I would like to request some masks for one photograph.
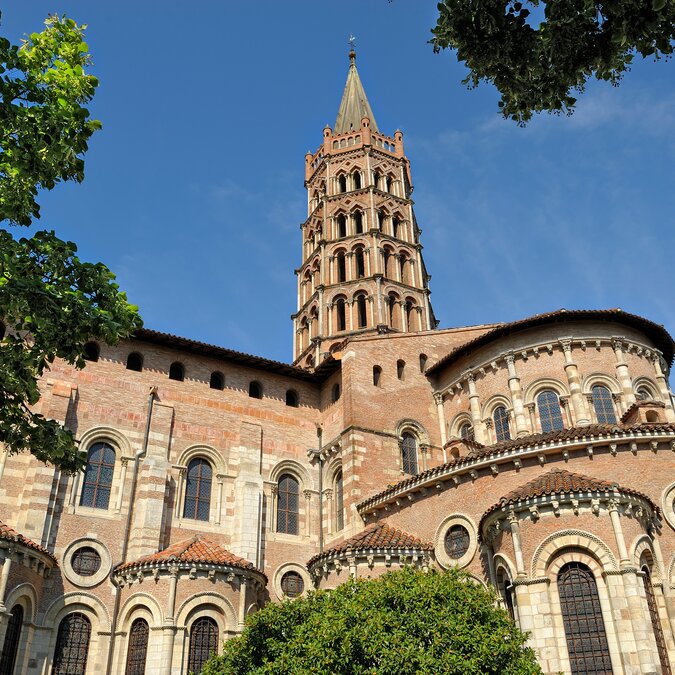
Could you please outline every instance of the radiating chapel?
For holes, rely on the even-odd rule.
[[[510,323],[441,328],[433,312],[419,226],[412,206],[413,179],[401,132],[380,132],[351,52],[345,89],[334,127],[325,126],[317,151],[305,156],[306,217],[300,230],[297,310],[293,315],[293,364],[282,363],[146,328],[114,347],[89,343],[84,371],[57,362],[44,378],[38,411],[72,429],[88,459],[85,473],[70,477],[28,455],[0,456],[0,675],[143,675],[188,675],[244,627],[245,618],[267,603],[338,585],[351,577],[373,578],[408,564],[423,569],[464,568],[478,583],[496,588],[502,605],[529,638],[545,674],[671,674],[675,659],[675,411],[668,380],[675,344],[662,325],[618,309],[553,311]]]

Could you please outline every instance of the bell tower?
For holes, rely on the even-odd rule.
[[[356,334],[425,331],[437,327],[430,301],[429,278],[423,261],[420,233],[413,210],[410,164],[404,153],[402,131],[395,131],[393,138],[380,133],[356,67],[356,52],[352,49],[349,54],[350,63],[346,84],[334,128],[324,127],[322,144],[314,154],[308,153],[305,159],[305,185],[308,196],[308,217],[302,225],[302,263],[298,270],[298,308],[294,316],[294,364],[306,367],[316,367],[328,353],[338,350],[345,339]]]

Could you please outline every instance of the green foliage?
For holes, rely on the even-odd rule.
[[[52,16],[45,21],[46,29],[39,33],[34,33],[19,47],[0,36],[0,93],[2,100],[0,111],[0,218],[14,224],[27,225],[40,214],[36,198],[39,188],[52,189],[58,182],[71,179],[81,182],[84,176],[83,154],[87,149],[87,140],[101,126],[99,121],[89,119],[89,112],[83,105],[90,101],[98,84],[96,77],[83,72],[90,61],[87,45],[84,41],[84,26],[79,26],[71,19]]]
[[[456,49],[458,60],[465,62],[470,72],[464,82],[473,88],[481,81],[492,82],[502,95],[499,104],[503,116],[522,124],[529,120],[534,112],[572,112],[576,101],[571,92],[582,92],[590,76],[617,85],[635,55],[657,58],[673,54],[675,31],[675,2],[671,0],[618,0],[609,3],[596,0],[551,0],[541,3],[537,0],[443,0],[438,6],[440,14],[431,41],[436,51],[447,48]],[[531,9],[543,7],[543,19],[539,25],[530,18]]]
[[[457,674],[476,675],[528,675],[541,673],[531,649],[524,647],[525,635],[519,631],[504,611],[496,607],[494,595],[475,583],[466,573],[455,570],[443,573],[417,571],[408,567],[373,580],[351,580],[334,590],[310,593],[307,597],[267,606],[247,619],[247,627],[241,636],[227,642],[223,655],[212,657],[202,671],[203,675],[280,675],[288,673],[327,675],[408,675],[412,673],[427,675]]]
[[[7,230],[0,230],[0,318],[10,327],[0,344],[0,440],[11,453],[29,451],[44,462],[50,462],[71,473],[83,467],[85,458],[79,453],[72,434],[57,423],[35,412],[34,407],[40,398],[38,380],[57,356],[78,368],[84,368],[84,344],[91,339],[113,344],[141,324],[136,307],[130,305],[114,281],[114,276],[104,265],[80,262],[75,244],[59,240],[53,232],[39,232],[31,238],[15,239]],[[60,180],[83,180],[83,156],[90,135],[101,126],[82,105],[92,99],[98,81],[83,71],[90,61],[82,26],[67,18],[50,17],[43,32],[33,34],[19,47],[0,37],[0,219],[12,225],[28,225],[40,214],[36,199],[39,189],[52,189]]]

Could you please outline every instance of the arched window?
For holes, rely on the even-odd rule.
[[[464,440],[474,440],[474,427],[468,422],[464,422],[461,426],[459,430],[460,438]]]
[[[614,424],[617,420],[613,405],[611,393],[607,387],[600,385],[594,385],[591,390],[592,396],[592,400],[598,423],[603,424]]]
[[[346,217],[342,214],[338,215],[336,220],[337,226],[338,238],[342,238],[347,236]]]
[[[297,480],[289,474],[285,474],[280,477],[278,484],[277,525],[277,532],[295,535],[299,533],[299,484]]]
[[[85,675],[91,631],[91,624],[88,618],[80,612],[74,612],[63,618],[59,625],[52,667],[52,675]]]
[[[249,389],[248,393],[249,397],[258,399],[262,399],[262,387],[260,383],[256,381],[251,381],[249,384]]]
[[[496,437],[497,442],[508,440],[511,438],[508,412],[504,406],[498,406],[493,413],[493,418]]]
[[[80,501],[80,505],[94,508],[107,509],[109,503],[116,456],[115,452],[109,444],[102,442],[94,444],[89,448]]]
[[[405,361],[401,360],[397,360],[397,376],[399,380],[404,380],[405,374]]]
[[[400,221],[398,217],[397,216],[393,216],[391,221],[392,227],[392,236],[396,238],[400,237],[399,236],[399,229]]]
[[[209,462],[202,458],[195,458],[188,463],[184,502],[183,517],[204,521],[209,521],[212,478],[212,468]]]
[[[363,248],[357,248],[355,252],[356,270],[356,278],[363,278],[365,275],[365,259],[364,252]]]
[[[343,510],[344,506],[343,483],[343,473],[341,469],[336,474],[334,484],[334,489],[335,499],[334,503],[335,511],[335,524],[336,522],[335,531],[341,531],[344,527],[344,515]]]
[[[149,634],[149,626],[146,620],[142,618],[137,618],[133,622],[130,628],[126,664],[125,671],[125,675],[145,675],[146,662]]]
[[[143,358],[141,354],[136,352],[133,352],[128,355],[127,359],[126,368],[129,370],[137,372],[142,372],[143,366]]]
[[[344,282],[346,279],[346,260],[344,252],[341,251],[336,254],[337,272],[337,282]]]
[[[218,371],[211,372],[210,381],[210,388],[218,390],[224,390],[225,380],[223,373]]]
[[[340,385],[339,383],[335,383],[333,386],[332,390],[332,394],[331,398],[333,403],[337,402],[339,399],[341,394]]]
[[[299,401],[297,392],[291,389],[286,391],[286,396],[285,398],[287,406],[297,408],[299,404]]]
[[[667,648],[659,615],[657,602],[651,578],[651,566],[644,556],[641,562],[641,567],[643,574],[643,581],[651,623],[657,647],[660,662],[663,674],[668,674],[672,673],[668,656]]]
[[[516,598],[511,580],[508,574],[501,566],[497,572],[497,589],[512,620],[516,622]]]
[[[345,302],[344,298],[339,298],[336,302],[336,308],[337,330],[342,331],[346,330],[346,323]]]
[[[572,675],[585,675],[590,672],[596,675],[609,675],[613,673],[606,634],[595,580],[589,568],[578,562],[569,562],[559,570],[557,582],[561,609]]]
[[[204,665],[213,653],[217,653],[219,640],[218,635],[218,628],[215,620],[210,617],[199,617],[192,625],[190,631],[188,662],[187,673],[200,673]]]
[[[646,387],[642,386],[637,389],[636,394],[636,398],[638,401],[649,400],[654,399],[652,392]]]
[[[346,175],[342,174],[338,177],[338,192],[343,193],[347,191],[347,180]]]
[[[411,324],[411,320],[412,310],[414,306],[410,300],[406,300],[405,304],[406,322],[407,330],[409,331],[413,330]]]
[[[400,254],[398,261],[399,262],[400,278],[402,282],[406,283],[406,266],[407,258],[404,254]]]
[[[543,390],[537,397],[537,404],[541,426],[541,431],[544,433],[556,430],[564,430],[564,424],[558,395],[553,390]]]
[[[184,376],[185,370],[183,364],[179,362],[175,362],[170,365],[169,374],[169,378],[173,380],[180,381],[184,381]]]
[[[421,373],[424,373],[426,369],[426,365],[428,360],[428,358],[426,354],[420,354],[419,358],[420,370]]]
[[[385,213],[381,210],[377,210],[377,218],[378,228],[380,232],[383,230],[384,221],[385,217]]]
[[[400,447],[401,451],[402,467],[403,472],[407,474],[414,475],[418,474],[417,449],[417,440],[415,436],[409,432],[405,432],[401,438],[401,443]]]
[[[12,608],[6,630],[2,653],[0,657],[0,674],[5,675],[13,675],[20,640],[24,614],[23,606],[17,604]]]
[[[354,216],[355,230],[356,234],[363,234],[363,215],[361,211],[355,211]]]
[[[353,186],[354,190],[361,189],[362,185],[361,179],[361,175],[359,171],[355,171],[352,175]]]
[[[94,342],[87,342],[84,346],[84,358],[88,361],[95,362],[99,360],[100,352],[100,348],[98,344]]]
[[[377,387],[381,386],[381,382],[382,368],[379,366],[375,365],[374,367],[373,365],[373,385]]]
[[[362,294],[357,296],[356,300],[357,302],[357,313],[358,327],[362,328],[367,326],[367,317],[366,296]]]

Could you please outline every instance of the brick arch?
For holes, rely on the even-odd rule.
[[[609,546],[594,534],[576,529],[565,529],[550,535],[539,544],[532,558],[531,573],[531,578],[541,578],[549,575],[551,562],[562,552],[566,549],[582,549],[599,564],[602,570],[609,571],[615,571],[619,569],[616,559]]]
[[[536,380],[527,387],[524,397],[524,404],[527,405],[531,403],[535,403],[537,397],[543,390],[550,389],[554,391],[559,396],[569,396],[570,394],[568,387],[559,379],[548,377],[544,377]]]
[[[629,549],[631,558],[633,559],[635,567],[640,568],[640,560],[644,552],[647,551],[650,555],[653,563],[652,570],[652,577],[659,580],[663,579],[663,571],[659,564],[654,551],[651,538],[646,534],[642,534],[636,538]]]
[[[127,599],[120,610],[118,624],[118,626],[125,626],[129,627],[134,619],[138,617],[139,611],[146,615],[142,618],[150,618],[149,625],[157,627],[163,625],[163,613],[159,603],[152,595],[144,593],[135,593]]]
[[[5,601],[5,605],[9,611],[17,604],[21,605],[24,611],[24,622],[35,623],[36,619],[38,603],[38,594],[34,585],[30,583],[26,582],[20,584],[13,588],[7,595]]]
[[[177,626],[185,627],[189,629],[189,624],[196,619],[195,614],[203,612],[205,615],[210,616],[215,619],[220,626],[222,631],[232,631],[236,629],[237,625],[237,613],[229,600],[219,593],[211,592],[203,592],[192,596],[184,601],[180,606],[175,614]]]
[[[190,446],[183,450],[179,458],[178,464],[181,466],[187,466],[191,460],[200,457],[208,460],[212,465],[214,474],[220,474],[227,473],[228,453],[206,444],[198,444]]]
[[[300,490],[307,489],[314,490],[314,482],[311,475],[303,465],[294,460],[287,459],[279,462],[274,466],[270,472],[270,480],[277,484],[282,475],[286,473],[290,474],[298,480],[300,484]]]

